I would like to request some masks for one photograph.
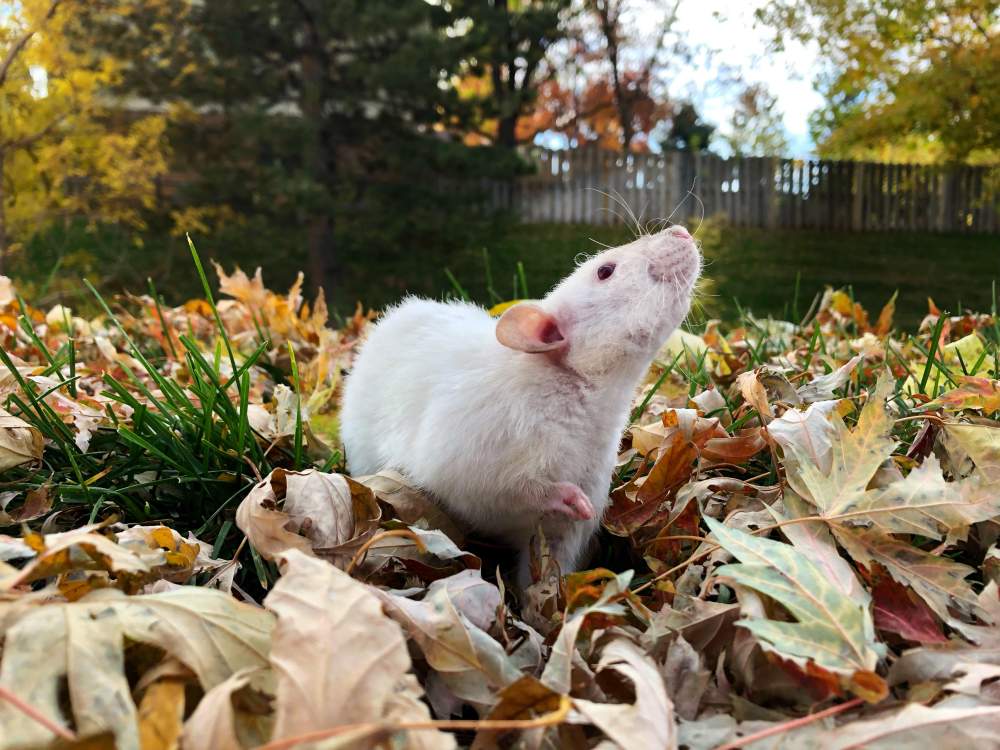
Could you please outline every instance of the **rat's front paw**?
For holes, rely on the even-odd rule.
[[[560,513],[566,515],[575,520],[591,520],[595,514],[594,508],[589,498],[577,485],[567,482],[555,483],[545,500],[544,512],[551,513]]]

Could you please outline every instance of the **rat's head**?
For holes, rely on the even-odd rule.
[[[645,235],[626,245],[604,251],[583,263],[540,302],[521,303],[507,310],[497,324],[497,337],[501,344],[518,351],[545,355],[564,364],[584,377],[593,378],[641,362],[643,367],[688,313],[693,288],[700,270],[701,260],[695,241],[683,227],[675,226],[653,235]]]

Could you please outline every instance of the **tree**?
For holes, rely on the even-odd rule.
[[[662,144],[664,149],[691,151],[706,151],[709,147],[712,136],[715,131],[715,126],[704,122],[692,103],[684,102],[673,116],[670,130],[667,137]]]
[[[783,115],[777,108],[777,100],[762,83],[754,83],[744,87],[738,96],[736,106],[730,121],[730,131],[723,137],[735,156],[781,156],[788,150],[788,142],[783,121]]]
[[[758,11],[758,18],[773,27],[778,45],[792,38],[815,43],[830,66],[817,83],[827,99],[826,107],[813,117],[813,131],[823,156],[846,157],[879,151],[927,161],[995,161],[1000,153],[1000,87],[1000,3],[992,0],[779,0]]]
[[[588,86],[593,98],[600,99],[610,96],[617,118],[621,151],[626,154],[631,151],[636,135],[649,125],[650,114],[656,109],[649,103],[657,101],[651,90],[654,80],[654,73],[662,64],[660,58],[666,47],[667,37],[676,19],[679,0],[664,14],[651,39],[639,41],[626,27],[625,17],[630,5],[627,0],[583,0],[584,11],[596,25],[598,43],[590,46],[602,57],[606,67],[606,74]],[[584,33],[580,37],[586,42],[588,35]]]
[[[463,76],[470,97],[478,107],[479,133],[498,145],[510,149],[533,135],[532,129],[519,129],[520,119],[528,112],[537,96],[539,87],[552,72],[545,67],[546,52],[566,35],[561,16],[569,9],[571,0],[454,0],[450,5],[455,24],[465,29],[462,53],[467,70]]]
[[[474,190],[457,182],[490,174],[490,153],[475,154],[460,141],[474,108],[461,100],[453,83],[463,72],[463,52],[471,45],[453,10],[443,4],[384,0],[215,0],[209,3],[191,3],[190,15],[173,32],[187,43],[185,51],[166,61],[139,61],[127,81],[132,94],[157,99],[187,112],[170,132],[179,162],[198,165],[178,200],[196,206],[215,204],[250,220],[304,232],[311,281],[332,294],[347,271],[368,253],[405,251],[409,246],[439,243],[462,214],[456,207],[470,200]]]
[[[9,7],[0,21],[0,238],[0,263],[29,233],[54,220],[82,217],[91,223],[114,222],[141,228],[155,199],[156,179],[166,168],[161,139],[165,123],[159,114],[140,115],[124,111],[120,102],[108,99],[107,93],[121,75],[122,61],[101,53],[85,41],[85,32],[97,13],[107,12],[100,4],[69,0],[24,0]],[[115,12],[128,13],[127,6]]]

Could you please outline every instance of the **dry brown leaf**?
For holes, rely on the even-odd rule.
[[[854,371],[865,357],[859,354],[837,369],[825,375],[814,377],[811,381],[797,389],[797,393],[804,403],[810,403],[824,400],[833,399],[834,391],[842,387],[847,383]]]
[[[414,486],[401,473],[391,470],[387,470],[377,474],[353,478],[373,490],[378,500],[391,506],[397,518],[410,525],[423,521],[428,528],[441,530],[460,546],[466,537],[459,527],[430,497]]]
[[[386,607],[387,613],[401,625],[420,650],[428,665],[434,670],[456,699],[475,707],[484,714],[496,703],[496,692],[518,680],[521,674],[501,644],[467,617],[459,606],[481,612],[498,599],[495,594],[480,586],[476,593],[477,597],[487,596],[487,603],[473,604],[453,596],[456,588],[449,578],[432,582],[422,600],[418,601],[384,591],[375,592]]]
[[[270,714],[260,710],[254,713],[247,711],[238,711],[234,703],[239,693],[251,689],[251,680],[262,672],[261,668],[246,668],[238,671],[221,683],[217,684],[202,697],[193,713],[183,725],[183,750],[242,750],[262,744],[270,737],[272,723]]]
[[[15,510],[8,511],[9,506],[12,501],[22,494],[19,492],[5,492],[0,495],[0,526],[14,525],[34,520],[48,513],[52,506],[52,501],[49,485],[44,485],[38,488],[25,493],[24,501],[20,507]]]
[[[679,634],[668,647],[666,659],[659,666],[669,697],[675,708],[677,715],[691,721],[697,717],[699,707],[711,681],[711,674],[703,665],[702,656]]]
[[[4,409],[0,407],[0,472],[27,463],[40,460],[43,452],[43,437],[40,431],[20,418],[11,414]]]
[[[635,698],[634,704],[601,703],[580,699],[573,699],[573,707],[605,733],[616,745],[624,750],[636,748],[677,748],[674,710],[662,678],[655,664],[633,641],[620,637],[610,641],[602,650],[597,672],[608,670],[615,672],[631,683]]]
[[[975,571],[972,567],[922,551],[909,544],[875,532],[840,528],[833,530],[837,540],[855,560],[865,565],[875,562],[881,565],[899,582],[910,587],[921,596],[940,618],[947,620],[951,617],[947,607],[954,606],[966,614],[983,613],[969,584],[964,579]]]
[[[838,401],[821,401],[809,405],[805,411],[790,409],[768,425],[768,432],[787,453],[792,446],[807,457],[824,473],[829,473],[832,463],[832,445],[835,433],[834,425],[828,419],[836,408]]]
[[[895,750],[902,747],[915,750],[940,750],[944,748],[975,747],[1000,747],[1000,705],[981,705],[954,707],[935,706],[930,707],[914,703],[873,718],[848,723],[817,738],[820,747],[830,750],[847,750],[851,748],[863,748],[873,750]]]
[[[419,701],[420,685],[407,678],[411,666],[404,635],[399,626],[384,614],[374,591],[326,562],[293,549],[282,554],[283,574],[264,604],[278,616],[270,659],[277,678],[274,733],[272,739],[282,739],[317,730],[366,722],[377,722],[391,714],[395,719],[424,721],[430,718],[426,706]],[[411,735],[411,746],[430,748],[455,748],[453,736],[434,731]]]
[[[140,745],[141,750],[174,750],[179,747],[185,710],[185,681],[177,678],[166,678],[155,682],[147,688],[140,703],[138,716]]]
[[[270,560],[289,549],[296,549],[310,555],[320,552],[342,564],[346,564],[354,550],[377,529],[381,514],[372,491],[349,477],[338,474],[326,474],[313,470],[293,472],[278,468],[271,473],[250,492],[237,509],[236,522],[262,556]]]
[[[112,730],[120,750],[138,748],[139,739],[136,712],[125,675],[124,654],[125,639],[157,647],[189,667],[207,690],[244,666],[265,665],[273,618],[268,612],[237,602],[218,591],[193,587],[180,587],[168,593],[130,597],[113,590],[98,591],[78,602],[45,605],[21,610],[11,619],[2,621],[6,626],[0,684],[57,723],[66,724],[59,687],[65,682],[69,685],[69,706],[79,735],[91,737]],[[0,739],[0,748],[45,742],[52,734],[4,702],[0,702],[0,723],[7,730]]]
[[[765,388],[760,379],[760,370],[742,372],[736,379],[735,384],[746,402],[753,408],[765,423],[773,419],[774,413],[768,401],[768,396]]]
[[[123,589],[135,591],[152,575],[153,566],[132,551],[120,546],[106,536],[90,531],[77,530],[56,535],[44,536],[29,533],[24,540],[28,545],[38,549],[38,553],[32,561],[22,569],[19,575],[8,583],[10,587],[16,586],[73,571],[104,571],[114,576]],[[86,585],[76,591],[75,599],[89,592],[90,587]]]

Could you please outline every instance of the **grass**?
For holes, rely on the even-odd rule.
[[[307,464],[302,452],[301,414],[296,415],[296,431],[291,446],[273,445],[266,451],[247,420],[252,372],[265,369],[279,381],[298,387],[299,378],[290,342],[291,371],[288,378],[266,362],[270,342],[263,341],[238,353],[221,319],[199,257],[193,245],[190,250],[216,329],[200,341],[193,334],[166,335],[166,347],[128,329],[130,316],[116,313],[89,281],[83,281],[121,342],[121,350],[131,356],[139,368],[123,367],[118,377],[107,371],[100,380],[104,395],[120,407],[106,409],[111,427],[96,430],[87,450],[80,450],[66,421],[45,401],[50,392],[22,376],[6,352],[0,348],[2,363],[21,388],[3,403],[38,429],[49,444],[41,469],[17,468],[4,473],[3,489],[18,491],[50,489],[57,507],[82,524],[115,515],[130,523],[165,523],[180,531],[213,541],[215,554],[232,555],[243,538],[233,526],[231,512],[260,476],[279,466],[298,470]],[[18,322],[48,366],[39,374],[57,379],[71,392],[75,382],[72,364],[79,359],[76,339],[70,338],[55,352],[35,332],[27,313]],[[250,549],[248,553],[262,588],[277,574]],[[184,376],[166,374],[171,360],[179,362]],[[157,300],[156,309],[163,325],[163,311]]]
[[[945,310],[990,309],[992,281],[1000,279],[1000,237],[984,235],[797,231],[727,227],[709,220],[698,234],[709,262],[706,271],[714,298],[703,299],[708,315],[732,317],[738,307],[762,316],[791,317],[804,314],[814,295],[826,286],[849,286],[863,306],[876,312],[898,289],[897,320],[903,327],[914,328],[926,313],[928,296]],[[343,316],[352,313],[356,302],[378,309],[408,294],[438,297],[458,291],[482,304],[530,296],[541,296],[571,269],[576,257],[631,240],[626,227],[493,222],[471,225],[450,249],[428,243],[398,248],[397,253],[345,251],[342,278],[332,307]],[[38,236],[10,272],[37,305],[59,302],[80,310],[94,305],[92,298],[77,282],[80,276],[98,277],[103,292],[141,289],[152,274],[169,305],[202,295],[202,286],[182,237],[149,237],[143,250],[106,228],[94,234],[61,230]],[[298,270],[308,268],[302,234],[280,234],[255,226],[228,228],[218,236],[195,238],[204,257],[218,260],[229,269],[238,263],[251,272],[258,264],[266,270],[265,281],[272,288],[288,288]],[[131,262],[138,252],[149,258],[149,264]]]
[[[993,281],[1000,280],[1000,237],[984,235],[945,235],[766,230],[718,226],[708,222],[699,234],[708,263],[706,270],[714,297],[703,300],[708,314],[732,320],[739,307],[758,316],[792,317],[794,312],[804,315],[814,295],[828,286],[851,288],[856,299],[875,313],[898,291],[896,322],[903,328],[914,329],[926,313],[929,296],[944,310],[991,309]],[[598,227],[582,225],[517,225],[452,259],[449,269],[473,299],[490,302],[483,257],[485,247],[493,278],[503,296],[513,290],[518,261],[522,262],[534,296],[542,295],[571,269],[578,254],[597,252],[604,245],[614,245],[631,240],[631,235],[624,227]],[[448,284],[443,278],[438,291]]]
[[[21,339],[11,351],[39,366],[34,374],[55,380],[54,387],[23,376],[6,350],[0,348],[0,360],[19,387],[8,394],[2,405],[35,426],[47,441],[43,464],[6,471],[0,489],[23,492],[48,488],[64,521],[76,525],[115,516],[129,523],[163,523],[212,543],[216,555],[242,554],[248,590],[262,591],[277,573],[256,554],[233,523],[233,510],[256,482],[274,468],[336,467],[342,462],[337,450],[319,458],[304,452],[305,421],[297,395],[294,402],[294,432],[285,440],[266,439],[250,425],[249,408],[269,401],[279,384],[302,396],[321,387],[316,331],[299,330],[305,320],[290,324],[296,311],[265,305],[276,317],[260,329],[256,316],[263,311],[244,306],[256,329],[245,324],[237,345],[217,307],[201,258],[192,244],[189,257],[204,300],[192,308],[167,309],[150,284],[151,297],[135,311],[136,300],[113,306],[88,282],[84,282],[103,318],[95,324],[122,354],[115,368],[102,365],[87,337],[71,337],[39,324],[45,316],[19,300]],[[749,329],[745,367],[767,364],[791,349],[805,350],[805,370],[813,364],[828,372],[826,336],[849,341],[866,330],[854,320],[833,321],[822,333],[815,322],[793,332],[761,328],[746,312],[784,314],[801,305],[791,294],[830,282],[853,284],[855,295],[875,310],[890,294],[887,280],[864,276],[877,266],[892,271],[891,259],[863,257],[877,246],[892,247],[885,237],[853,236],[853,246],[827,268],[816,260],[821,240],[755,232],[706,226],[704,241],[719,299],[742,299],[724,317]],[[437,274],[449,279],[453,292],[488,303],[541,294],[563,275],[578,254],[629,239],[621,228],[521,225],[479,248],[453,256],[449,267],[421,268],[429,285]],[[993,238],[936,238],[949,253],[948,271],[929,278],[915,273],[900,290],[900,300],[912,301],[901,326],[904,331],[924,313],[919,304],[926,290],[968,288],[987,284],[981,259]],[[907,375],[929,397],[958,384],[938,351],[942,318],[936,330],[916,338],[904,334],[896,340],[909,351],[906,358],[897,354],[899,383]],[[107,421],[96,430],[87,450],[80,450],[65,415],[55,411],[48,397],[57,389],[74,398],[103,393]],[[633,419],[669,377],[692,396],[710,386],[717,363],[704,352],[665,363]],[[982,331],[985,347],[977,362],[961,363],[962,371],[995,360],[1000,328]],[[324,413],[311,413],[311,428],[325,434],[324,423],[335,421],[333,401],[324,395]],[[743,426],[753,413],[736,413],[725,395],[733,431]],[[988,310],[996,303],[978,292],[962,301]],[[351,345],[343,331],[326,344],[329,353]],[[288,331],[285,340],[269,340],[275,321]],[[909,246],[909,254],[932,253],[929,239],[921,247]],[[268,293],[272,302],[286,298]]]

